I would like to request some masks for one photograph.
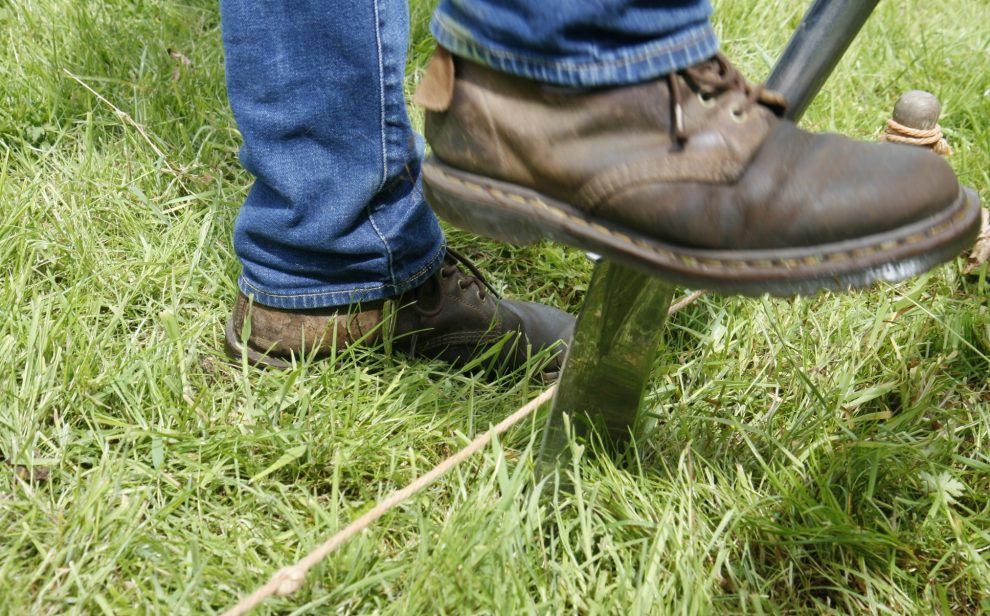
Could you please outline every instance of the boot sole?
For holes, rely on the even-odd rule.
[[[975,241],[980,225],[980,200],[974,191],[961,186],[955,202],[939,214],[884,233],[844,241],[805,247],[764,250],[706,250],[668,244],[617,224],[587,214],[570,205],[520,186],[483,177],[451,167],[430,155],[423,164],[424,194],[437,215],[461,229],[517,245],[526,245],[549,239],[588,251],[689,288],[708,289],[722,294],[791,296],[814,294],[821,290],[841,291],[867,287],[877,281],[896,282],[923,272],[958,255]]]

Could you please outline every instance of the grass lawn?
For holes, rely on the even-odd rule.
[[[437,363],[405,360],[379,350],[351,350],[326,363],[303,363],[289,372],[264,372],[224,362],[221,330],[234,294],[238,265],[229,243],[233,219],[251,181],[236,161],[239,137],[225,98],[218,12],[215,2],[0,0],[0,614],[210,613],[225,608],[373,505],[535,395],[540,387],[522,374],[492,384]],[[258,613],[782,613],[967,614],[990,610],[990,285],[985,274],[964,278],[958,261],[918,279],[861,293],[781,300],[708,296],[673,318],[648,396],[657,427],[638,441],[642,463],[626,469],[601,456],[576,461],[574,494],[557,494],[543,507],[528,489],[543,415],[526,422],[349,543],[312,573],[300,593],[267,602]],[[985,0],[906,1],[882,3],[805,118],[808,126],[874,140],[901,91],[922,87],[941,97],[954,169],[990,203],[990,9]],[[451,242],[473,256],[507,294],[578,309],[591,267],[580,252],[549,245],[515,249],[450,230]],[[717,1],[715,22],[727,53],[754,80],[764,79],[807,3],[796,0]],[[414,3],[409,90],[429,56],[429,0]]]

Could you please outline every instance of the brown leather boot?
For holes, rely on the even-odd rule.
[[[977,195],[959,185],[951,168],[937,156],[919,149],[891,144],[865,144],[836,135],[814,135],[778,117],[784,102],[778,95],[749,84],[722,55],[655,81],[605,89],[567,89],[508,75],[452,56],[440,48],[432,60],[415,99],[427,108],[425,132],[433,153],[424,166],[424,185],[430,205],[449,222],[480,234],[523,244],[550,237],[687,285],[729,293],[786,295],[867,285],[877,279],[900,280],[950,258],[972,243],[980,221]]]
[[[482,368],[498,372],[517,369],[532,355],[549,349],[556,354],[543,372],[544,378],[553,378],[559,370],[563,349],[573,333],[574,317],[561,310],[541,304],[501,299],[475,265],[449,248],[440,270],[418,288],[392,300],[395,312],[393,325],[383,323],[386,301],[365,303],[358,306],[295,310],[273,308],[251,302],[243,293],[239,293],[226,328],[226,350],[235,360],[246,356],[251,364],[280,368],[290,368],[292,359],[307,356],[325,357],[352,344],[376,344],[381,341],[385,327],[390,327],[393,347],[411,356],[443,360],[459,366],[490,352]],[[246,345],[242,340],[245,323],[250,316]]]

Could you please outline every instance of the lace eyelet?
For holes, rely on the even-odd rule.
[[[739,123],[743,123],[746,119],[748,114],[745,110],[741,110],[734,107],[730,109],[730,115],[735,122]]]
[[[702,107],[707,108],[711,108],[717,105],[716,104],[715,97],[704,93],[698,92],[697,97]]]

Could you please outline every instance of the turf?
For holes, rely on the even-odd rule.
[[[539,387],[523,373],[491,383],[436,363],[406,360],[383,349],[354,350],[280,374],[225,363],[220,342],[238,268],[230,243],[232,221],[251,181],[236,160],[239,137],[225,98],[218,12],[214,2],[0,0],[0,546],[0,612],[8,614],[208,613],[223,609],[362,512],[535,395]],[[529,487],[543,415],[525,423],[348,544],[316,571],[298,594],[266,603],[259,613],[964,613],[990,611],[990,319],[986,270],[967,278],[956,261],[918,279],[855,294],[779,300],[708,296],[672,319],[647,402],[657,425],[638,440],[639,464],[619,465],[606,456],[579,455],[571,467],[575,489],[540,502]],[[881,5],[805,118],[807,126],[874,139],[900,91],[922,87],[940,96],[957,174],[990,200],[990,11],[985,2],[909,0]],[[583,254],[551,245],[514,249],[450,230],[451,242],[475,257],[505,293],[577,310],[591,270]],[[755,80],[765,77],[807,3],[794,0],[717,1],[715,24],[730,57]],[[428,1],[413,3],[410,89],[429,55]]]

